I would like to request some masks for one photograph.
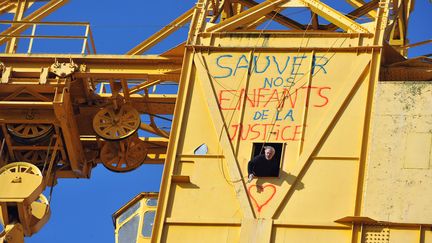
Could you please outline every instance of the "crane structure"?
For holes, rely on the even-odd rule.
[[[0,57],[0,218],[5,229],[0,235],[0,242],[16,243],[37,232],[48,220],[50,213],[49,200],[41,193],[62,178],[90,178],[92,168],[100,163],[113,172],[128,172],[144,164],[165,164],[159,193],[142,193],[113,215],[117,242],[348,242],[359,243],[432,242],[430,200],[421,196],[431,190],[424,187],[429,181],[432,137],[430,120],[432,62],[428,55],[407,59],[407,49],[432,42],[409,43],[407,37],[408,21],[415,4],[410,0],[346,0],[352,10],[344,13],[337,2],[313,0],[198,0],[195,6],[123,55],[97,55],[90,24],[83,22],[42,22],[43,18],[65,4],[66,0],[7,0],[0,3],[0,14],[13,13],[13,20],[0,22],[6,26],[0,36],[0,45],[5,48]],[[82,41],[79,54],[32,54],[34,39],[63,39]],[[248,161],[262,152],[266,145],[275,148],[274,166],[278,168],[277,174],[259,176],[248,182]],[[191,24],[188,38],[180,44],[158,55],[144,55],[147,51],[187,23]],[[84,28],[84,35],[37,35],[39,26],[79,26]],[[174,94],[159,87],[166,83],[178,83],[178,92]],[[163,127],[159,120],[170,120],[170,130]],[[40,7],[28,13],[32,4]]]

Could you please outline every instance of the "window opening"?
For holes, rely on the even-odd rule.
[[[252,171],[254,175],[258,177],[278,177],[279,175],[283,144],[281,143],[253,143],[252,153],[251,160],[248,164],[248,173]],[[265,149],[269,147],[274,147],[275,153],[269,161],[265,156]]]
[[[123,225],[120,228],[118,234],[118,243],[136,243],[139,224],[139,215],[137,214],[128,221]]]
[[[132,206],[124,212],[124,213],[119,216],[118,220],[118,224],[120,224],[129,217],[133,214],[140,208],[141,202],[138,202]]]
[[[197,148],[195,149],[194,154],[197,155],[206,155],[208,151],[208,148],[206,144],[204,144],[206,143],[202,144]]]
[[[142,233],[143,237],[151,237],[155,216],[156,211],[146,211],[143,218],[143,222]]]
[[[147,200],[146,205],[149,206],[157,206],[157,198],[151,198]]]

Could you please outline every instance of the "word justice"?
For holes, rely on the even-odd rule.
[[[261,140],[266,141],[269,137],[269,133],[272,141],[298,141],[301,139],[301,135],[303,126],[301,125],[283,125],[276,123],[258,123],[254,124],[235,124],[230,126],[230,139],[233,140],[238,136],[240,136],[240,140]]]

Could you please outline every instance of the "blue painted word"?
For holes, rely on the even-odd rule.
[[[290,121],[294,121],[293,114],[293,110],[291,109],[284,115],[280,114],[280,113],[278,110],[276,113],[276,121],[278,121],[287,120],[288,118],[292,120]]]
[[[270,110],[263,110],[261,111],[256,111],[253,117],[254,120],[267,120],[268,118],[268,114],[266,113]]]
[[[229,54],[225,54],[227,55],[222,55],[216,58],[216,66],[222,70],[222,74],[213,77],[216,78],[227,78],[236,75],[238,70],[243,69],[248,70],[251,63],[251,72],[260,74],[266,72],[268,68],[274,66],[274,67],[279,75],[303,75],[305,73],[299,72],[300,68],[303,63],[309,63],[304,61],[308,56],[304,55],[298,56],[286,56],[285,58],[273,56],[253,56],[252,64],[244,54],[239,57],[234,57]],[[311,72],[314,74],[320,71],[326,74],[327,72],[325,67],[328,63],[329,59],[323,56],[313,56]],[[286,73],[287,69],[290,70]],[[231,65],[235,63],[235,66]]]
[[[294,86],[295,85],[294,78],[295,80],[295,76],[291,76],[287,78],[278,77],[274,78],[267,78],[267,76],[264,80],[263,88],[273,88],[273,86],[278,87],[290,88]]]

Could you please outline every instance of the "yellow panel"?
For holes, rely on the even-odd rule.
[[[220,242],[239,242],[240,227],[216,226],[189,226],[171,225],[167,225],[164,232],[162,242],[190,243],[195,242],[222,243]]]
[[[283,210],[278,218],[287,222],[293,223],[324,224],[332,224],[333,221],[348,215],[353,215],[355,199],[356,176],[358,168],[358,161],[314,160],[307,173],[302,180],[300,184],[288,202],[283,204]]]
[[[424,243],[432,243],[432,231],[426,230],[424,232]]]
[[[293,243],[291,242],[300,243],[310,243],[317,242],[336,243],[349,242],[351,237],[351,230],[331,229],[324,229],[302,228],[288,228],[276,227],[273,231],[273,236],[271,242],[278,243]],[[325,239],[325,241],[322,240]]]
[[[316,129],[321,126],[321,121],[327,116],[335,101],[340,95],[340,91],[344,83],[354,79],[358,79],[366,66],[370,56],[367,54],[357,55],[348,53],[332,55],[316,54],[328,58],[325,66],[327,71],[318,72],[314,77],[312,85],[320,88],[320,83],[325,89],[321,90],[321,96],[310,96],[311,100],[312,108],[308,110],[308,118],[305,136],[305,144],[316,139]],[[353,94],[352,99],[334,128],[331,131],[331,133],[320,150],[318,156],[329,157],[343,156],[344,157],[359,157],[361,140],[365,114],[365,100],[369,86],[366,79],[362,84],[357,92]],[[317,104],[324,99],[320,97],[324,96],[327,102],[325,106],[313,108],[313,104]],[[338,67],[343,66],[343,71]],[[356,61],[349,61],[355,59]]]
[[[420,161],[408,161],[407,152],[411,154],[412,147],[427,149],[428,137],[432,128],[432,112],[430,108],[432,103],[432,87],[431,83],[413,82],[382,82],[378,84],[376,108],[374,114],[374,120],[370,156],[367,174],[367,184],[365,192],[364,214],[376,220],[411,223],[429,223],[432,216],[432,205],[429,197],[432,193],[429,167],[423,161],[419,167]],[[431,160],[430,153],[423,152],[416,155],[425,160]],[[421,143],[411,141],[416,138],[422,139]],[[420,134],[419,138],[409,134]],[[415,169],[413,163],[416,163]]]
[[[201,87],[195,82],[191,81],[191,87],[193,95],[190,98],[191,105],[184,110],[184,115],[188,117],[184,132],[184,136],[180,141],[178,147],[179,151],[182,151],[182,154],[193,154],[194,150],[204,143],[208,146],[209,154],[220,154],[219,143],[217,134],[210,116],[208,108],[204,99]]]
[[[421,169],[429,169],[430,165],[431,152],[432,138],[432,133],[424,133],[412,132],[407,135],[406,143],[405,158],[404,168]]]
[[[419,241],[420,235],[418,230],[402,229],[391,229],[390,232],[390,242],[388,243],[418,243]]]
[[[204,219],[209,218],[241,218],[241,212],[235,193],[231,185],[229,176],[224,165],[225,161],[223,159],[211,158],[204,158],[194,157],[194,168],[193,173],[189,175],[191,183],[175,183],[172,192],[172,196],[176,198],[172,203],[170,210],[168,210],[168,216],[174,218],[191,218],[196,219],[200,218]],[[222,208],[220,205],[224,205]]]

